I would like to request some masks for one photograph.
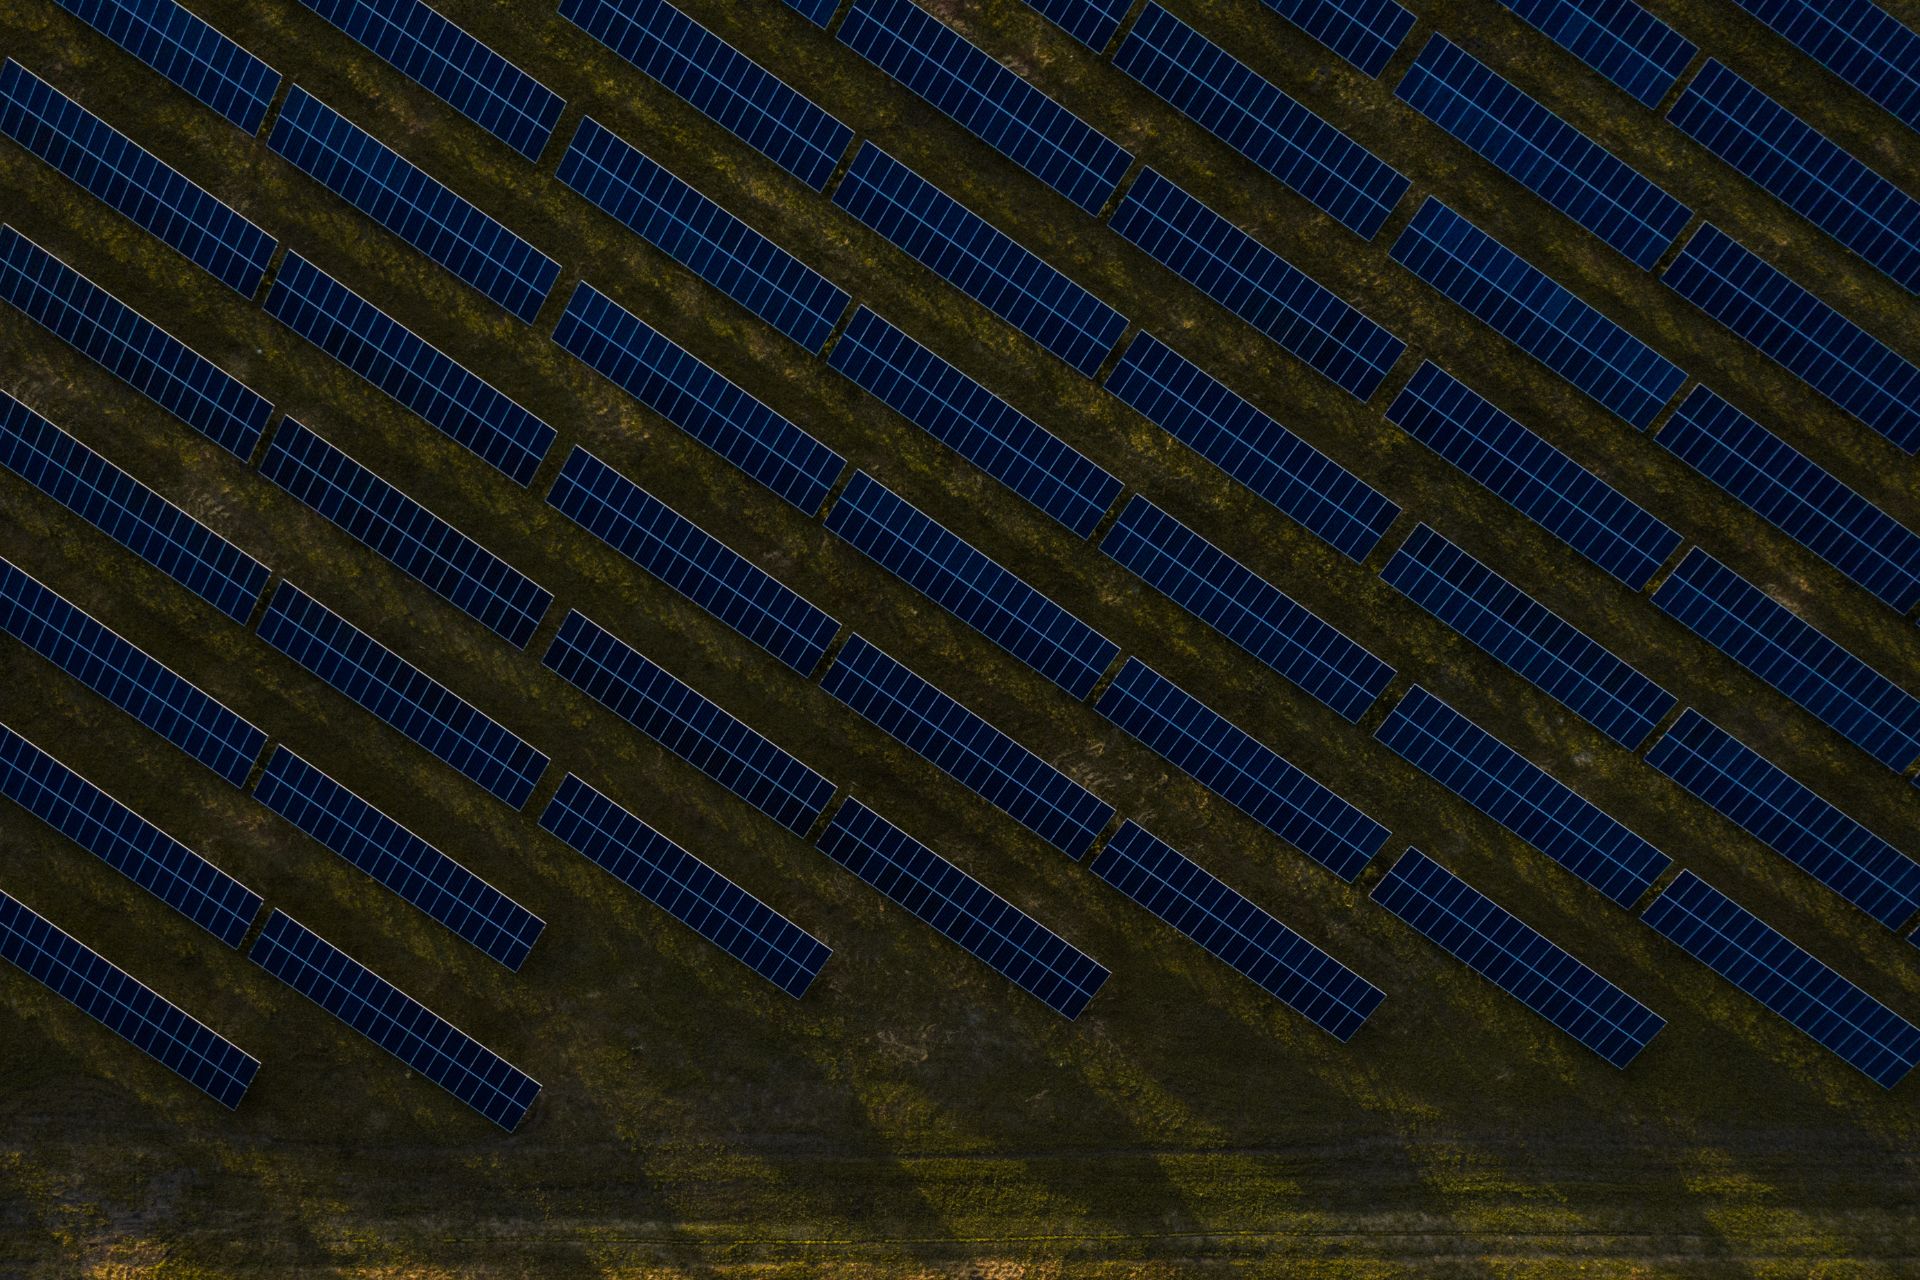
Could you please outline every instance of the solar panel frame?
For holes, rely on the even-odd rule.
[[[1096,53],[1103,51],[1111,42],[1132,6],[1132,0],[1026,0],[1029,6]]]
[[[1911,128],[1920,131],[1920,36],[1870,0],[1734,0],[1739,6]]]
[[[1392,0],[1262,0],[1271,9],[1368,76],[1378,78],[1416,21],[1414,14]]]
[[[1657,107],[1698,53],[1698,47],[1632,0],[1502,0],[1506,7],[1586,65],[1651,109]]]
[[[282,79],[279,73],[173,0],[55,0],[63,9],[76,16],[155,71],[249,135],[256,134]]]

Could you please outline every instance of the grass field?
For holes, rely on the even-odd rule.
[[[1858,818],[1920,856],[1920,793],[1386,423],[1380,415],[1421,358],[1433,358],[1909,689],[1920,689],[1920,631],[1387,260],[1418,199],[1436,193],[1911,526],[1920,526],[1920,467],[1400,104],[1391,95],[1427,31],[1441,30],[1910,357],[1920,359],[1914,300],[1489,0],[1414,2],[1422,22],[1379,82],[1363,78],[1253,0],[1172,0],[1169,6],[1413,179],[1414,191],[1369,244],[1320,214],[1015,0],[929,6],[1102,130],[1405,337],[1412,351],[1361,405],[1283,353],[773,0],[684,0],[683,8],[873,140],[978,210],[1396,500],[1407,514],[1368,564],[1356,566],[558,18],[545,1],[438,0],[439,7],[569,101],[553,145],[531,165],[291,0],[194,0],[193,9],[562,262],[560,286],[532,326],[518,323],[46,0],[0,0],[1,47],[560,430],[540,476],[526,492],[11,144],[0,143],[0,209],[13,225],[523,569],[558,596],[542,631],[519,653],[17,313],[0,308],[0,385],[344,613],[554,757],[533,802],[512,813],[8,472],[0,472],[0,552],[543,916],[549,926],[522,973],[509,974],[11,640],[0,642],[0,718],[523,1067],[545,1090],[510,1137],[380,1052],[10,804],[0,805],[0,884],[263,1060],[241,1107],[227,1113],[18,973],[0,973],[0,1276],[1911,1276],[1920,1273],[1920,1084],[1880,1089],[551,179],[575,123],[589,113],[1911,1018],[1920,1018],[1920,955],[1388,588],[1376,576],[1415,519],[1427,521]],[[1385,855],[1347,887],[563,353],[548,340],[571,284],[582,277],[1393,828]],[[582,443],[1330,950],[1388,993],[1369,1025],[1341,1046],[544,504],[568,449]],[[1077,1022],[1067,1023],[541,668],[540,655],[568,607],[578,607],[1103,961],[1114,972]],[[1616,1072],[1365,900],[1392,857],[1417,845],[1503,902],[1670,1020],[1650,1049]],[[802,1001],[791,1001],[541,831],[534,820],[566,770],[576,772],[835,948]],[[1648,5],[1909,191],[1920,191],[1920,139],[1723,0]]]

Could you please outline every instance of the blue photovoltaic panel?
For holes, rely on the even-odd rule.
[[[1439,201],[1429,197],[1392,247],[1390,256],[1515,345],[1630,424],[1643,430],[1679,389],[1686,376],[1682,370]]]
[[[558,263],[298,86],[294,87],[277,117],[269,139],[269,148],[522,321],[532,322],[558,275]]]
[[[276,750],[254,791],[255,798],[299,829],[509,969],[518,971],[545,924],[515,901],[282,746]]]
[[[664,0],[562,0],[559,13],[816,191],[823,189],[853,137],[853,131]]]
[[[1674,709],[1676,698],[1425,524],[1419,526],[1382,570],[1383,579],[1468,639],[1622,745],[1632,750]]]
[[[260,473],[519,649],[527,644],[552,601],[552,594],[306,427],[288,417],[279,427],[260,466]]]
[[[1246,813],[1249,817],[1350,883],[1385,843],[1389,830],[1138,660],[1131,657],[1096,704],[1096,709],[1138,740]]]
[[[1778,270],[1709,224],[1701,227],[1661,278],[1668,286],[1839,406],[1910,454],[1920,450],[1920,369]]]
[[[1369,399],[1406,348],[1403,341],[1152,169],[1145,169],[1133,183],[1110,221],[1113,229],[1202,292],[1358,399]]]
[[[569,456],[547,500],[551,505],[646,570],[803,675],[813,672],[838,630],[839,622],[577,445]]]
[[[827,25],[840,5],[840,0],[785,0],[788,6],[800,13],[815,25],[823,28]]]
[[[755,480],[809,514],[817,512],[845,465],[843,458],[583,281],[577,286],[552,336],[555,343]]]
[[[546,666],[675,755],[794,833],[803,835],[824,810],[836,790],[833,783],[576,611],[568,614],[544,658]]]
[[[841,650],[823,680],[824,689],[923,758],[987,800],[1069,857],[1080,859],[1114,815],[1113,807],[857,634]]]
[[[1920,130],[1920,35],[1870,0],[1735,0],[1742,8],[1913,129]]]
[[[1396,504],[1150,334],[1143,332],[1133,340],[1105,383],[1110,392],[1351,559],[1364,560],[1400,513]]]
[[[55,0],[60,6],[84,21],[170,81],[250,135],[257,132],[280,83],[280,74],[172,0]]]
[[[1082,538],[1091,534],[1122,491],[1123,483],[979,383],[867,308],[861,307],[834,346],[828,362],[915,425],[965,457]]]
[[[1693,548],[1652,596],[1656,605],[1889,768],[1900,771],[1920,756],[1920,699],[1900,687],[1699,548]]]
[[[0,891],[0,956],[225,1106],[236,1108],[258,1070],[258,1061],[11,896]]]
[[[1665,1020],[1420,850],[1409,848],[1372,890],[1371,899],[1618,1069],[1626,1067],[1665,1024]]]
[[[1682,543],[1682,537],[1611,486],[1430,361],[1422,365],[1385,413],[1388,419],[1605,570],[1636,589],[1643,585]]]
[[[1631,0],[1502,0],[1510,10],[1647,107],[1657,107],[1698,52],[1696,45]]]
[[[264,902],[260,896],[4,725],[0,723],[0,792],[232,948],[240,944]]]
[[[511,1133],[540,1092],[540,1084],[428,1008],[276,908],[249,952],[249,959],[377,1045]]]
[[[1110,42],[1132,5],[1132,0],[1026,0],[1031,7],[1095,51],[1103,51]]]
[[[517,811],[525,803],[548,762],[547,757],[410,664],[284,580],[275,591],[258,629],[261,639]]]
[[[1226,553],[1137,493],[1129,502],[1101,543],[1101,550],[1284,677],[1350,721],[1358,721],[1394,677],[1392,668]]]
[[[1117,646],[1032,587],[903,500],[863,471],[858,473],[827,515],[827,527],[887,569],[1077,698],[1084,698],[1120,651]]]
[[[1269,7],[1370,77],[1378,77],[1416,21],[1414,14],[1392,0],[1263,0]]]
[[[257,394],[11,228],[0,228],[0,297],[193,428],[243,460],[252,455],[273,407]]]
[[[235,621],[246,623],[270,574],[266,567],[6,393],[0,391],[0,466],[6,467]]]
[[[556,178],[810,352],[819,351],[851,300],[848,294],[728,211],[592,119],[582,120],[561,162]]]
[[[816,843],[820,851],[1067,1019],[1076,1018],[1110,975],[1107,969],[940,855],[891,824],[854,798],[843,803]]]
[[[1694,388],[1656,438],[1658,442],[1750,508],[1903,615],[1920,597],[1920,536],[1898,522],[1802,454],[1704,386]]]
[[[0,130],[103,202],[250,300],[255,294],[277,243],[256,225],[9,58],[0,74]]]
[[[1892,1089],[1920,1059],[1920,1030],[1689,870],[1684,872],[1643,914],[1642,921],[1798,1029],[1883,1086]]]
[[[1619,904],[1630,907],[1672,862],[1658,849],[1418,685],[1403,698],[1375,734],[1380,741],[1505,828]]]
[[[1126,330],[1125,317],[870,142],[863,145],[832,197],[836,205],[1080,372],[1091,377]]]
[[[1115,55],[1114,65],[1363,239],[1372,239],[1409,188],[1409,179],[1155,2],[1148,4]]]
[[[477,124],[531,160],[538,160],[565,104],[560,97],[420,0],[302,0],[307,6]]]
[[[296,253],[289,253],[281,264],[264,306],[271,314],[418,416],[522,485],[528,484],[556,434],[555,430]]]
[[[1089,866],[1093,873],[1342,1042],[1349,1040],[1384,998],[1381,991],[1255,904],[1134,822],[1126,821]]]

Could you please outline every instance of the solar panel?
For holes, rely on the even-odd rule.
[[[559,96],[420,0],[301,0],[308,7],[529,160],[538,161],[565,104]]]
[[[251,457],[273,408],[266,400],[7,225],[0,229],[0,297],[169,412],[243,460]]]
[[[811,674],[840,628],[837,621],[591,454],[576,445],[547,499],[556,509],[796,671]]]
[[[861,471],[827,513],[827,528],[1075,697],[1084,698],[1119,653],[1118,646]]]
[[[834,795],[834,784],[575,610],[568,614],[543,660],[546,666],[662,746],[790,831],[804,835]]]
[[[1509,9],[1648,108],[1657,107],[1698,52],[1697,46],[1631,0],[1502,0]]]
[[[9,58],[0,74],[0,130],[110,207],[249,299],[256,293],[277,243],[266,232],[97,117]]]
[[[1418,685],[1406,695],[1376,732],[1376,738],[1449,790],[1621,906],[1630,907],[1672,863],[1660,850]]]
[[[1075,1019],[1110,975],[1107,969],[986,886],[851,797],[838,810],[816,844],[823,853],[1067,1019]]]
[[[1855,656],[1699,548],[1692,549],[1654,594],[1653,603],[1889,768],[1900,771],[1920,756],[1920,700]]]
[[[267,568],[5,392],[0,392],[0,466],[6,467],[235,621],[246,623],[270,574]]]
[[[1675,697],[1425,524],[1419,526],[1382,570],[1383,579],[1475,644],[1623,746],[1632,750],[1674,709]]]
[[[1643,921],[1722,977],[1884,1087],[1892,1089],[1920,1058],[1920,1030],[1689,870],[1684,872],[1642,915]]]
[[[654,904],[794,998],[803,996],[832,952],[830,948],[570,773],[540,818],[541,826]]]
[[[1112,806],[856,633],[841,650],[822,681],[825,691],[1071,858],[1081,859],[1115,814]]]
[[[731,382],[583,281],[577,286],[552,336],[555,343],[749,476],[810,515],[817,512],[846,463],[841,456]]]
[[[1664,1026],[1666,1020],[1418,849],[1409,849],[1373,888],[1371,899],[1616,1068],[1625,1068]]]
[[[276,908],[249,952],[249,959],[396,1058],[511,1133],[517,1127],[541,1089],[534,1080],[396,986]]]
[[[254,790],[254,797],[300,830],[510,970],[519,970],[545,923],[509,897],[287,749],[278,746]]]
[[[1742,8],[1913,129],[1920,130],[1920,36],[1870,0],[1735,0]]]
[[[1385,843],[1389,830],[1135,658],[1130,658],[1095,706],[1100,713],[1269,830],[1350,883]]]
[[[1111,221],[1113,229],[1186,281],[1356,398],[1369,399],[1406,348],[1403,341],[1149,167],[1133,182]]]
[[[530,324],[558,277],[558,263],[304,90],[295,85],[275,121],[268,143],[272,150],[517,318]]]
[[[10,895],[0,890],[0,955],[55,993],[229,1109],[237,1107],[258,1070],[260,1062]]]
[[[831,198],[836,205],[1084,375],[1092,376],[1127,328],[1125,317],[870,142],[863,145]]]
[[[527,644],[552,601],[552,594],[306,427],[288,417],[279,427],[260,466],[263,475],[519,649]]]
[[[55,0],[61,6],[248,134],[256,133],[280,83],[280,74],[172,0]]]
[[[1351,722],[1359,720],[1393,678],[1392,668],[1232,557],[1140,495],[1133,496],[1103,540],[1101,550],[1271,668]]]
[[[1347,1042],[1384,998],[1381,991],[1238,892],[1132,821],[1125,822],[1090,865],[1093,873],[1337,1039]]]
[[[859,309],[829,355],[830,364],[916,426],[966,458],[1082,538],[1091,534],[1122,491],[1123,483],[973,379],[864,306]]]
[[[853,131],[664,0],[561,0],[560,14],[816,191],[823,189],[854,136]]]
[[[1415,15],[1392,0],[1264,0],[1267,6],[1370,77],[1379,76],[1415,22]]]
[[[1111,41],[1132,5],[1132,0],[1026,0],[1031,7],[1096,52],[1103,51]]]
[[[1148,4],[1116,54],[1114,65],[1351,231],[1370,241],[1407,191],[1411,182],[1389,165],[1157,3]]]
[[[789,7],[800,13],[816,26],[826,27],[838,8],[841,0],[785,0]]]
[[[8,727],[0,723],[0,793],[231,947],[238,947],[263,903],[261,896],[156,827]]]
[[[1120,399],[1285,514],[1353,560],[1364,560],[1401,511],[1393,502],[1153,336],[1143,331],[1131,342],[1104,385]]]
[[[1679,389],[1687,374],[1635,337],[1431,196],[1390,250],[1390,256],[1509,341],[1631,425],[1644,429]]]
[[[1425,362],[1387,410],[1388,419],[1602,568],[1636,589],[1653,576],[1684,539],[1627,497],[1433,363]]]
[[[342,694],[516,810],[525,804],[549,759],[451,691],[283,579],[276,589],[258,629],[261,638]]]

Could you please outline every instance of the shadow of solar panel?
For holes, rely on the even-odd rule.
[[[1675,706],[1678,699],[1426,525],[1420,525],[1381,571],[1383,579],[1482,649],[1629,750],[1644,740]]]
[[[1345,227],[1370,241],[1408,189],[1410,180],[1157,3],[1149,3],[1118,50],[1113,64]]]
[[[540,818],[540,826],[793,998],[801,998],[831,955],[830,948],[570,773]]]
[[[847,308],[850,295],[589,117],[581,121],[556,175],[566,185],[810,352],[818,352]]]
[[[1886,766],[1899,772],[1920,756],[1920,700],[1700,549],[1694,547],[1652,596],[1655,605]]]
[[[288,417],[279,427],[260,466],[261,474],[519,649],[527,644],[552,601],[552,594],[306,427]]]
[[[1409,849],[1373,888],[1371,899],[1616,1068],[1625,1068],[1665,1025],[1664,1019],[1418,849]]]
[[[1077,698],[1084,698],[1120,651],[1117,645],[893,493],[862,470],[828,512],[826,528]]]
[[[1350,883],[1385,843],[1389,830],[1135,658],[1130,658],[1095,706],[1100,713],[1270,831]]]
[[[1684,541],[1681,536],[1618,491],[1436,365],[1426,361],[1389,407],[1385,417],[1612,575],[1636,589],[1644,585]]]
[[[10,227],[0,228],[0,297],[80,352],[228,451],[245,461],[256,446],[273,408],[266,400]]]
[[[7,727],[0,723],[0,792],[68,839],[95,856],[230,947],[238,947],[264,902],[260,896]]]
[[[0,890],[0,956],[230,1110],[237,1107],[258,1070],[258,1061],[8,894]]]
[[[1108,978],[1109,970],[946,859],[850,797],[816,842],[821,852],[1067,1019],[1075,1019]]]
[[[281,80],[279,73],[172,0],[55,0],[62,8],[75,15],[154,70],[248,134],[257,132]]]
[[[1377,739],[1488,817],[1623,907],[1630,907],[1671,864],[1671,860],[1651,844],[1418,685],[1404,697],[1375,733]]]
[[[822,680],[824,690],[1072,859],[1081,859],[1113,816],[1113,807],[856,633],[841,650]]]
[[[864,306],[859,309],[829,355],[829,363],[916,426],[960,454],[1082,538],[1091,534],[1119,495],[1123,483],[967,375]]]
[[[1125,822],[1090,865],[1091,872],[1343,1043],[1349,1040],[1384,998],[1381,991],[1258,906],[1132,821]]]
[[[1084,375],[1092,377],[1127,327],[1125,317],[869,142],[863,145],[831,197],[836,205]]]
[[[1684,872],[1642,913],[1643,922],[1884,1088],[1892,1089],[1920,1059],[1920,1030],[1689,870]]]
[[[530,160],[538,160],[564,107],[563,99],[427,5],[415,0],[301,0],[306,6]]]
[[[1648,108],[1657,107],[1698,52],[1697,46],[1631,0],[1502,0],[1507,8]]]
[[[1743,9],[1913,129],[1920,130],[1920,36],[1870,0],[1734,0]]]
[[[1029,6],[1096,52],[1103,51],[1111,41],[1132,5],[1132,0],[1026,0]]]
[[[840,0],[785,0],[789,7],[800,13],[816,26],[825,28],[839,7]]]
[[[1262,0],[1267,6],[1370,77],[1379,76],[1415,22],[1415,15],[1392,0]]]
[[[576,611],[569,613],[543,659],[548,668],[687,763],[792,832],[804,835],[824,810],[836,790],[833,783]]]
[[[816,191],[823,189],[854,137],[853,131],[664,0],[562,0],[559,12],[630,63]]]
[[[1259,496],[1352,559],[1363,560],[1378,543],[1401,510],[1393,502],[1150,334],[1142,331],[1129,345],[1105,384],[1110,392]]]
[[[445,687],[284,580],[276,588],[258,628],[261,639],[515,810],[525,804],[549,759]]]
[[[1406,348],[1403,341],[1156,172],[1146,168],[1132,184],[1111,221],[1113,229],[1223,307],[1232,312],[1359,400],[1369,399]]]

